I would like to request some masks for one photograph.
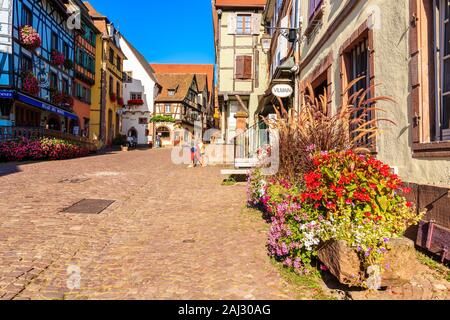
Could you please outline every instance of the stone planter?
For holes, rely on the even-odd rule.
[[[390,244],[392,248],[386,255],[381,267],[382,273],[382,287],[391,287],[401,285],[410,282],[420,268],[419,264],[416,257],[416,253],[414,243],[408,239],[403,238],[392,239]],[[363,273],[361,269],[361,262],[355,250],[349,247],[345,241],[330,241],[323,246],[318,252],[320,261],[325,264],[332,274],[338,279],[340,283],[351,286],[361,284],[361,281],[364,281]]]
[[[128,146],[121,146],[121,151],[124,152],[128,152]]]

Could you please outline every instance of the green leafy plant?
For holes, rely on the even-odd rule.
[[[153,123],[163,123],[161,122],[170,123],[175,123],[176,121],[173,117],[169,116],[161,115],[157,115],[153,117],[149,120]]]

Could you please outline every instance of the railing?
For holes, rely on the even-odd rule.
[[[266,145],[270,144],[270,138],[269,129],[260,129],[261,123],[256,124],[234,138],[235,159],[247,159],[256,158],[258,149]]]
[[[0,142],[14,141],[20,138],[34,139],[38,139],[43,137],[44,135],[44,129],[42,128],[28,127],[0,127]]]
[[[0,142],[13,141],[22,138],[30,139],[51,138],[65,140],[69,142],[76,143],[93,151],[96,149],[95,145],[90,139],[73,135],[68,133],[57,131],[36,127],[0,127]]]

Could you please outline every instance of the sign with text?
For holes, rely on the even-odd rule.
[[[285,98],[290,97],[293,93],[293,89],[290,85],[286,84],[279,84],[272,87],[272,94],[277,97],[281,98]]]

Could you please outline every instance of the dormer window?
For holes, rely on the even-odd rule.
[[[169,97],[170,96],[174,96],[175,94],[175,90],[173,89],[169,89],[168,92]]]

